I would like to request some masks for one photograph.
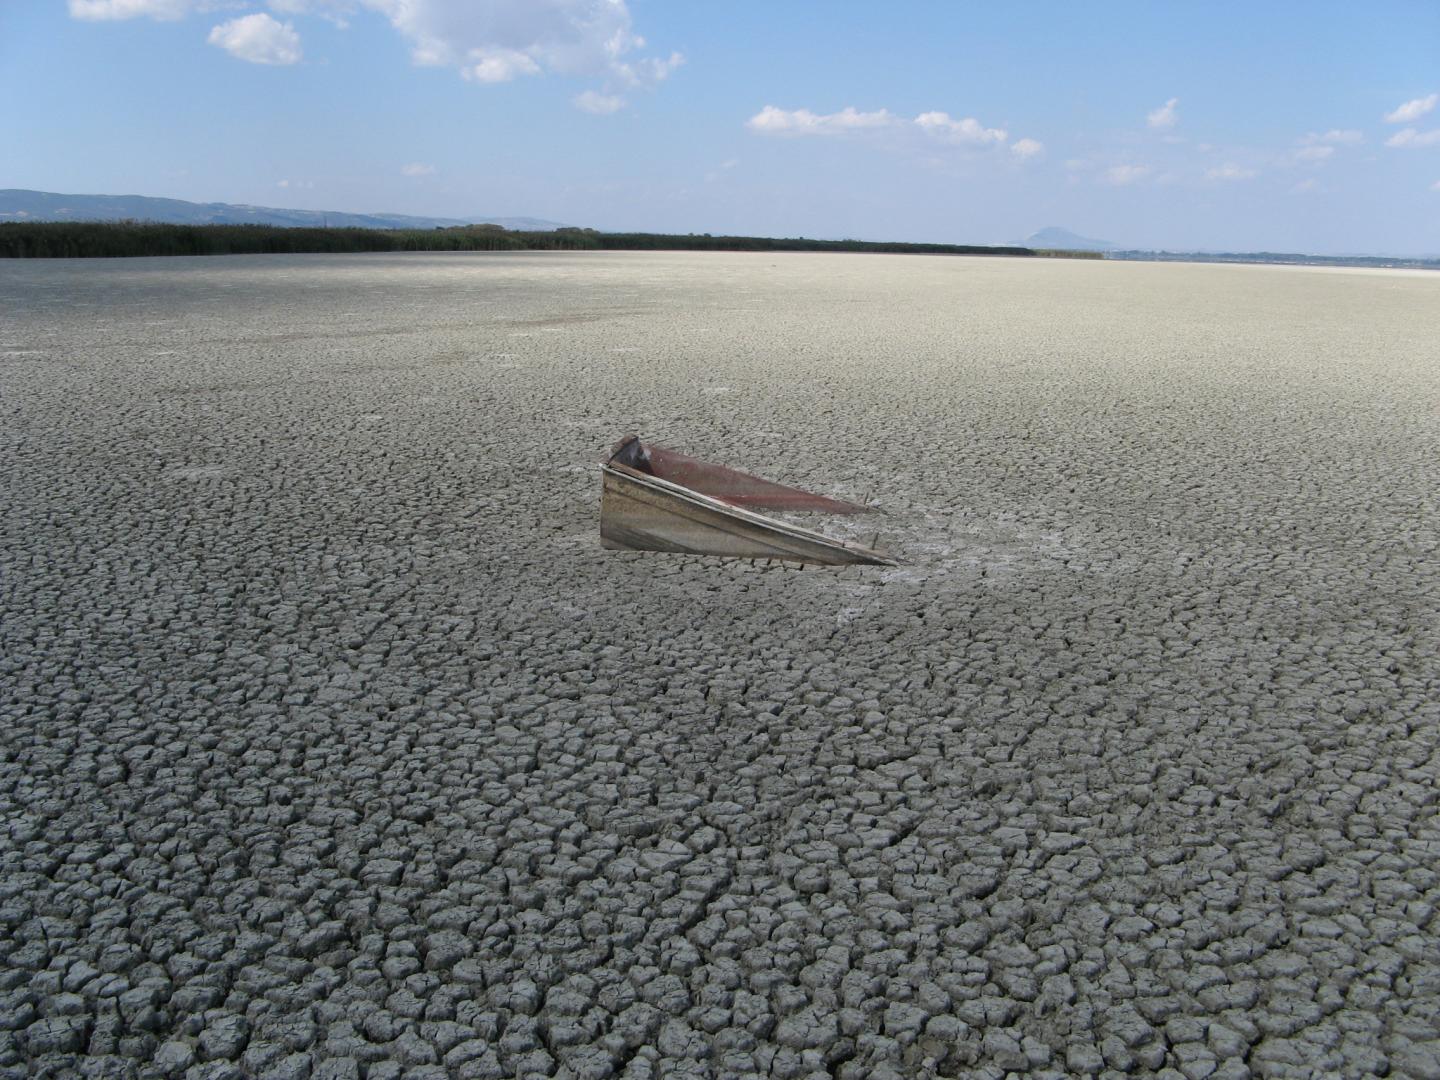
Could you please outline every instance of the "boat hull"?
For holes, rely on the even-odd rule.
[[[825,565],[896,565],[883,553],[835,539],[721,501],[617,463],[607,462],[602,467],[601,539],[604,547],[617,550],[652,551],[715,555]]]

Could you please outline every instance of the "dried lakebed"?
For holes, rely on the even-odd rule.
[[[1440,589],[1440,277],[1388,272],[920,257],[601,253],[238,258],[0,263],[0,702],[0,1075],[225,1078],[1120,1075],[1211,1076],[1440,1075]],[[597,460],[624,433],[888,512],[843,523],[906,560],[896,569],[803,570],[599,549]]]

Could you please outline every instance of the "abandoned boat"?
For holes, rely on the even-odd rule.
[[[871,508],[810,493],[644,443],[633,434],[620,441],[602,466],[601,539],[607,549],[688,553],[830,565],[895,565],[895,561],[883,552],[821,534],[757,512],[761,510],[853,514],[872,512]]]

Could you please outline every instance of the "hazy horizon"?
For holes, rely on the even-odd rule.
[[[235,0],[75,0],[0,8],[0,38],[8,43],[0,91],[29,104],[12,115],[12,152],[0,165],[0,186],[73,194],[136,195],[306,210],[441,217],[524,216],[604,229],[1006,244],[1053,225],[1126,248],[1430,255],[1440,252],[1440,87],[1431,43],[1440,38],[1440,8],[1416,3],[1311,5],[1305,12],[1222,3],[1192,10],[1117,3],[1103,9],[771,9],[749,4],[714,12],[619,0],[411,0]]]

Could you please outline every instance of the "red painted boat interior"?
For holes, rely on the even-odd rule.
[[[869,507],[830,498],[763,479],[740,471],[706,462],[653,444],[644,444],[631,435],[617,446],[611,460],[699,493],[739,507],[766,510],[839,514],[856,514],[870,512]]]

